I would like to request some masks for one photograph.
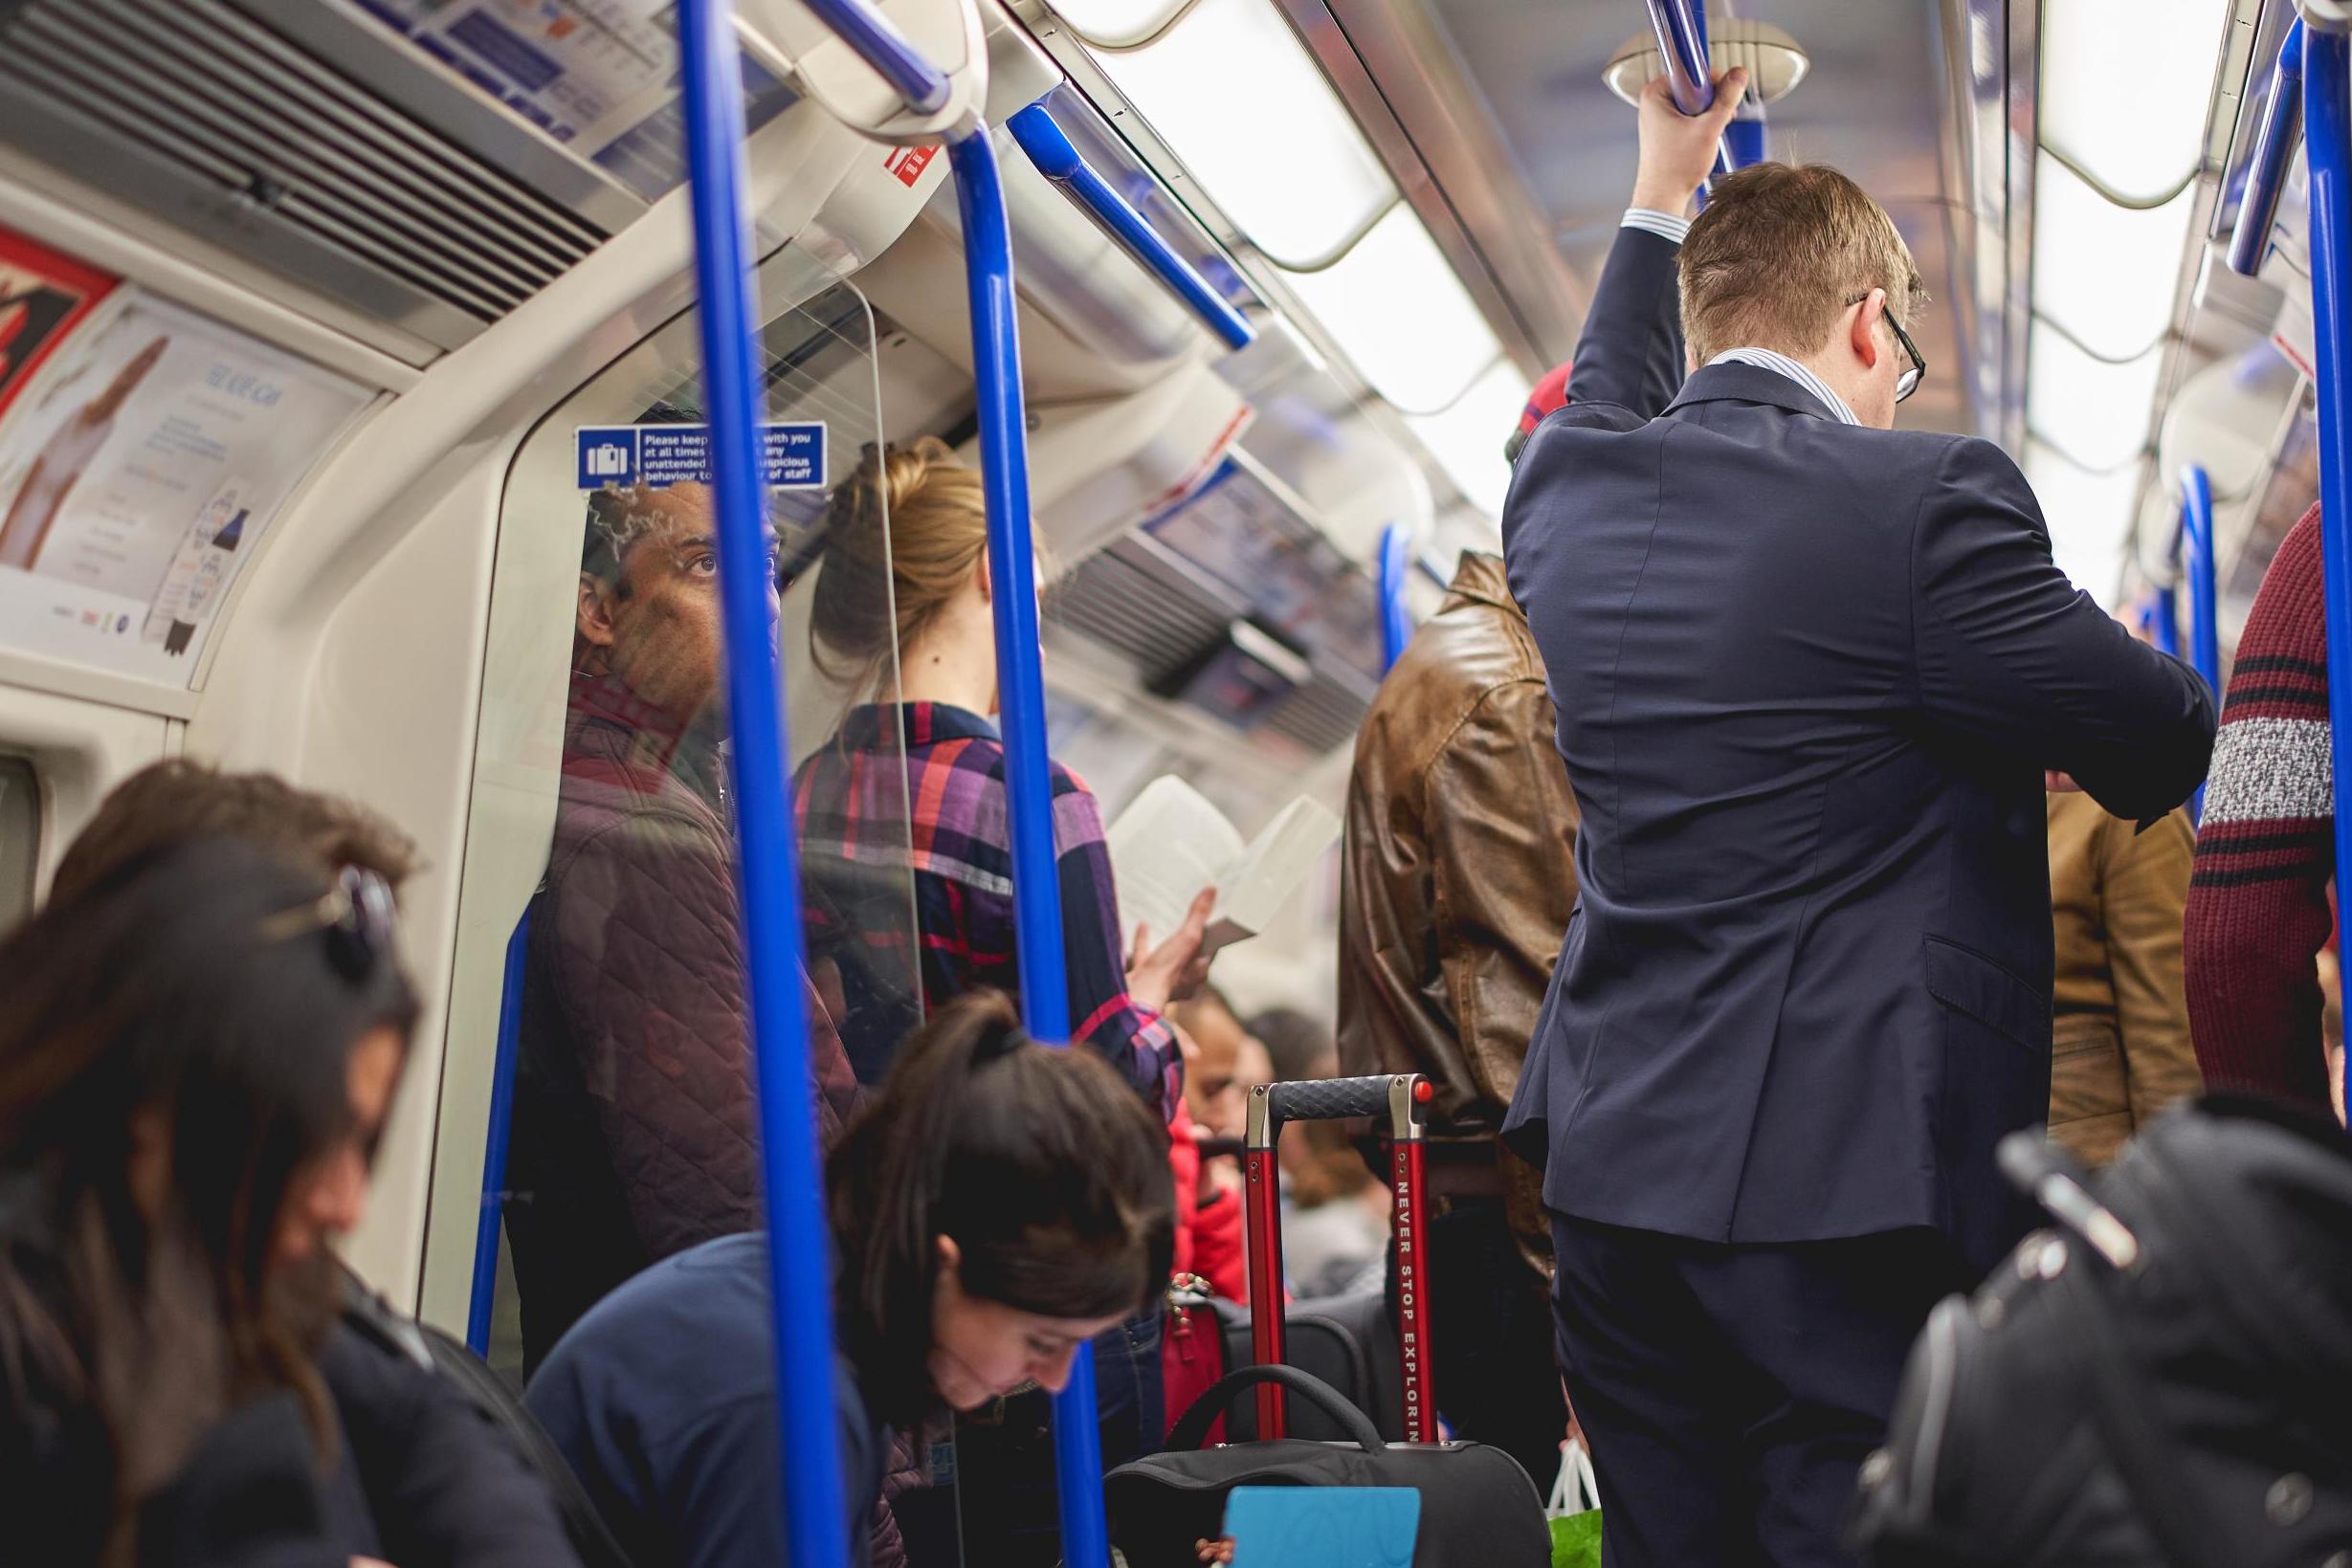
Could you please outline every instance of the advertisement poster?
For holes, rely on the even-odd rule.
[[[559,143],[604,168],[650,201],[683,180],[684,128],[678,99],[676,0],[359,0],[365,11]],[[770,74],[743,62],[748,128],[757,129],[793,99]]]
[[[64,341],[116,283],[116,278],[4,230],[0,230],[0,416],[52,351]]]
[[[203,317],[124,285],[56,348],[0,419],[0,643],[30,652],[176,686],[187,686],[219,607],[280,505],[372,396],[368,389]]]

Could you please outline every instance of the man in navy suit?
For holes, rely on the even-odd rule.
[[[1994,1169],[1995,1141],[2047,1112],[2052,957],[2043,799],[2046,770],[2124,818],[2157,818],[2203,779],[2215,728],[2211,698],[2189,668],[2136,642],[2056,568],[2036,499],[2009,456],[1984,439],[1891,428],[1923,366],[1909,339],[1924,298],[1910,254],[1882,210],[1834,170],[1764,165],[1719,180],[1696,224],[1678,215],[1707,165],[1722,115],[1684,121],[1655,85],[1642,102],[1642,171],[1576,354],[1566,406],[1544,420],[1519,456],[1503,526],[1509,579],[1542,652],[1581,814],[1580,894],[1505,1133],[1545,1164],[1544,1200],[1555,1225],[1559,1348],[1601,1474],[1609,1567],[1848,1563],[1836,1537],[1859,1463],[1881,1438],[1908,1345],[1935,1299],[1985,1271],[2025,1231],[2029,1215]]]

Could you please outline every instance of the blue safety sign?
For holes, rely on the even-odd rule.
[[[711,483],[713,475],[709,429],[705,424],[665,424],[581,427],[576,430],[577,484],[583,490],[639,485],[657,489],[683,482]],[[768,424],[762,428],[765,478],[769,488],[823,488],[825,484],[825,424],[821,422]]]

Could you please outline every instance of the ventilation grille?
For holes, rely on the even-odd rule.
[[[247,214],[243,249],[250,252],[255,218],[273,220],[348,269],[352,262],[457,314],[456,331],[425,335],[464,339],[505,315],[595,248],[607,232],[522,186],[219,0],[33,0],[0,26],[0,99],[17,99],[7,131],[28,153],[96,183],[107,184],[126,151],[162,165],[211,196],[209,206]],[[44,101],[84,133],[61,145],[20,113]]]
[[[1163,558],[1156,546],[1131,536],[1088,558],[1048,596],[1047,619],[1127,657],[1144,685],[1160,683],[1222,641],[1231,621],[1244,611],[1182,567]],[[1351,743],[1366,706],[1365,698],[1333,679],[1319,659],[1313,678],[1291,694],[1251,739],[1278,734],[1318,756]]]

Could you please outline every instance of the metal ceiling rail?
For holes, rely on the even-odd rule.
[[[1019,110],[1007,121],[1008,129],[1039,172],[1075,201],[1117,245],[1180,300],[1228,349],[1238,350],[1253,343],[1257,334],[1241,313],[1216,291],[1077,150],[1042,102]]]

